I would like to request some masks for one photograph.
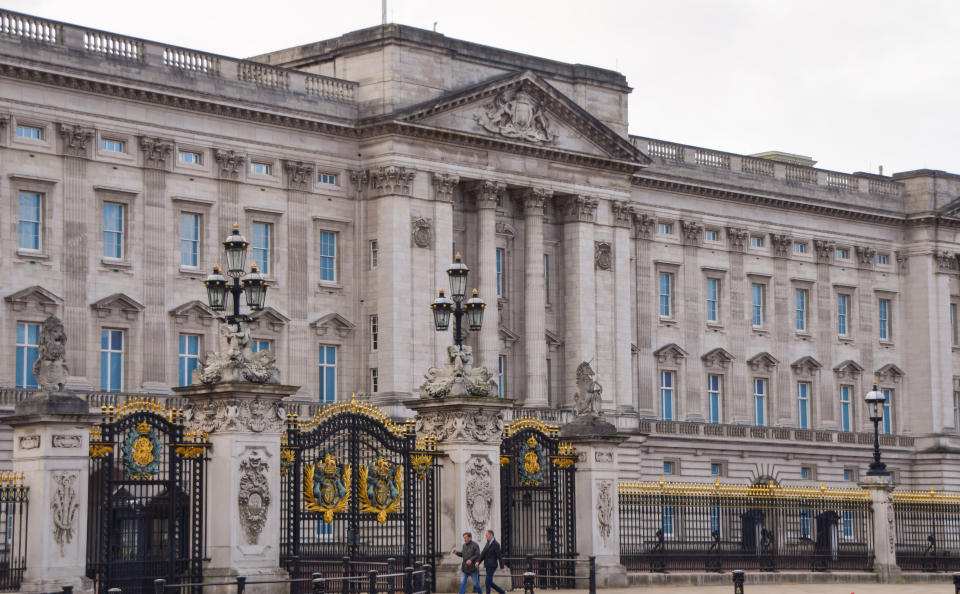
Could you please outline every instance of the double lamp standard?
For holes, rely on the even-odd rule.
[[[241,294],[245,294],[247,306],[254,311],[260,311],[264,307],[267,285],[254,262],[251,266],[250,272],[245,272],[245,259],[249,244],[239,232],[238,224],[234,223],[232,232],[222,243],[226,256],[226,276],[232,278],[232,283],[227,280],[219,266],[214,266],[213,273],[206,278],[204,283],[206,287],[209,305],[212,310],[219,312],[224,311],[228,292],[233,296],[233,313],[219,318],[231,326],[234,331],[238,331],[241,324],[252,321],[252,317],[240,313]]]
[[[455,317],[454,336],[454,341],[458,350],[462,350],[463,335],[462,318],[466,316],[470,331],[479,331],[482,326],[483,315],[486,303],[479,298],[477,289],[473,289],[471,298],[464,303],[469,268],[462,262],[461,254],[457,253],[454,262],[447,271],[452,299],[445,296],[444,289],[439,289],[439,296],[431,305],[434,317],[435,327],[438,332],[448,330],[451,314]]]
[[[881,456],[879,444],[879,423],[884,417],[884,407],[886,399],[883,393],[878,390],[878,386],[876,381],[874,381],[872,390],[866,394],[865,399],[868,409],[869,417],[874,426],[874,461],[869,465],[868,476],[878,476],[883,477],[890,476],[890,472],[886,468],[886,464],[881,461]]]

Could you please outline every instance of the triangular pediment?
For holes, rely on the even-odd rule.
[[[97,313],[98,317],[103,318],[113,315],[121,315],[128,319],[133,319],[146,308],[143,305],[134,299],[122,293],[116,293],[99,300],[91,304],[91,308]]]
[[[874,372],[879,382],[884,383],[890,381],[898,382],[904,374],[903,370],[894,364],[890,363],[885,365]]]
[[[675,343],[668,343],[653,352],[659,363],[672,363],[678,366],[689,354],[681,347]]]
[[[834,371],[838,377],[843,378],[848,377],[852,378],[858,376],[862,373],[863,369],[859,364],[852,360],[845,360],[833,368]]]
[[[338,337],[343,338],[349,335],[356,328],[354,324],[338,313],[331,313],[323,316],[314,321],[310,325],[318,337]]]
[[[504,326],[499,326],[498,331],[500,339],[504,341],[505,344],[512,344],[517,342],[520,340],[520,336],[516,333],[509,329]]]
[[[704,354],[701,358],[707,368],[717,368],[724,369],[734,360],[734,356],[726,350],[721,347],[717,347]]]
[[[644,166],[651,161],[632,144],[536,74],[530,71],[508,74],[437,98],[406,109],[392,116],[397,120],[417,125],[508,142],[622,162],[638,166]]]
[[[549,351],[553,352],[562,345],[563,341],[555,334],[549,330],[545,330],[545,340]]]
[[[272,307],[266,307],[256,315],[250,324],[252,329],[258,329],[262,328],[271,330],[278,333],[290,320],[289,318]]]
[[[791,367],[798,376],[813,376],[818,370],[822,368],[822,364],[811,356],[803,356],[790,365]]]
[[[47,314],[53,314],[64,300],[50,291],[40,286],[35,285],[7,295],[4,299],[14,311],[22,311],[30,307],[35,308]]]
[[[760,352],[747,360],[747,363],[753,371],[770,371],[780,362],[768,352]]]
[[[169,311],[170,315],[179,318],[193,315],[198,317],[208,317],[213,318],[217,315],[210,309],[208,305],[198,300],[191,300]]]

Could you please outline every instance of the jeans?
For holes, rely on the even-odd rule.
[[[486,568],[486,577],[485,582],[486,590],[486,594],[490,594],[491,588],[495,590],[500,594],[505,594],[504,590],[494,583],[494,579],[496,571],[496,568]]]
[[[475,587],[478,594],[483,594],[483,593],[479,579],[479,573],[480,572],[476,571],[470,574],[465,573],[461,573],[461,577],[460,584],[459,594],[465,594],[466,586],[468,580],[472,578]]]

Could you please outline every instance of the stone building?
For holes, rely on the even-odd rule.
[[[217,326],[200,282],[220,259],[220,243],[237,221],[270,285],[266,309],[252,328],[257,347],[275,350],[285,383],[301,386],[298,399],[328,402],[355,392],[401,416],[427,368],[441,359],[451,336],[435,332],[429,310],[455,253],[461,253],[488,308],[483,329],[467,337],[478,362],[495,372],[501,393],[531,415],[562,421],[572,404],[577,363],[590,360],[601,378],[605,412],[630,439],[617,454],[623,478],[711,480],[853,483],[865,466],[873,444],[862,398],[875,378],[890,397],[882,444],[899,481],[917,487],[960,487],[960,362],[957,310],[960,299],[960,176],[930,169],[884,175],[822,171],[811,158],[779,152],[743,155],[628,135],[627,80],[618,72],[513,53],[397,24],[373,27],[329,40],[241,60],[2,11],[0,23],[0,269],[0,386],[7,406],[30,384],[36,325],[52,312],[63,317],[70,340],[69,388],[91,392],[170,394],[215,342]]]

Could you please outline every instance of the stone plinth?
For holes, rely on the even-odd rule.
[[[858,484],[861,488],[869,492],[873,515],[874,569],[881,583],[901,582],[901,571],[896,562],[896,554],[895,541],[896,534],[893,504],[893,493],[895,486],[891,476],[867,476]]]
[[[223,383],[210,385],[194,385],[174,389],[177,394],[190,400],[185,412],[188,427],[209,433],[211,446],[207,474],[210,487],[206,516],[207,528],[206,540],[210,558],[204,568],[204,581],[221,581],[243,576],[252,581],[289,578],[288,572],[282,569],[279,562],[281,481],[280,474],[280,446],[286,415],[282,399],[296,392],[298,387],[272,384]],[[279,594],[290,589],[281,584],[260,586],[251,584],[245,589],[250,592]],[[235,591],[235,587],[209,588],[217,594]]]
[[[87,402],[69,393],[40,393],[18,404],[14,415],[3,418],[4,422],[13,427],[13,471],[23,473],[25,486],[29,487],[27,513],[27,565],[20,592],[44,592],[59,591],[65,586],[73,586],[75,592],[92,592],[92,582],[85,577],[86,570],[87,502],[89,471],[89,431],[100,415],[90,414]]]
[[[407,407],[417,412],[417,435],[431,434],[437,437],[439,447],[444,455],[440,460],[443,476],[439,547],[440,558],[437,564],[437,589],[444,593],[458,590],[461,559],[449,553],[455,547],[459,550],[463,544],[462,532],[471,532],[482,549],[485,530],[492,529],[499,534],[500,522],[500,476],[499,467],[501,438],[503,429],[503,410],[512,407],[513,400],[488,397],[451,397],[437,400],[418,399],[405,402]],[[506,577],[500,577],[497,581],[502,586],[506,586]]]
[[[616,464],[616,448],[627,438],[605,433],[608,423],[601,422],[593,435],[579,427],[577,431],[561,430],[561,435],[575,447],[578,455],[576,470],[576,510],[577,550],[582,559],[596,556],[596,578],[598,587],[625,587],[627,583],[626,569],[620,563],[620,544],[618,502],[618,472]],[[577,576],[586,577],[588,569],[586,564],[579,564]]]

